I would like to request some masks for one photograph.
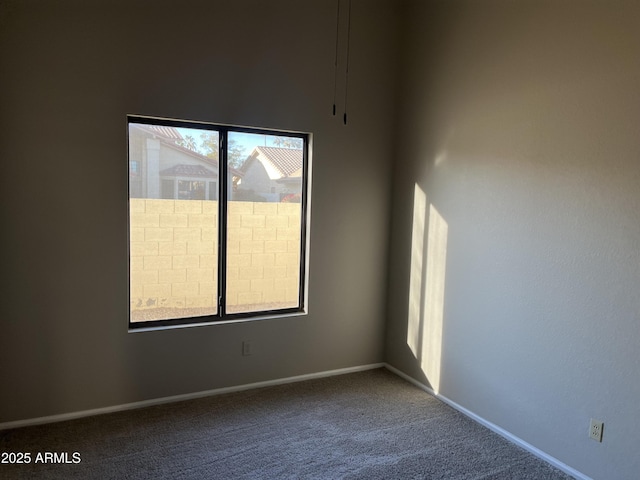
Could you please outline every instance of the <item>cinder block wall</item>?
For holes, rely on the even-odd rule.
[[[228,207],[227,270],[227,306],[281,303],[297,305],[299,280],[300,244],[300,204],[291,203],[230,202]]]
[[[130,254],[131,282],[130,299],[133,312],[157,308],[216,308],[218,235],[217,226],[218,201],[130,199],[131,247]],[[262,305],[267,309],[274,306],[297,305],[298,295],[300,250],[300,204],[279,203],[230,202],[228,208],[228,232],[227,305],[230,312],[239,306]]]

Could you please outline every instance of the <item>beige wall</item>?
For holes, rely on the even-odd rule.
[[[217,254],[218,232],[217,226],[218,202],[209,201],[130,199],[130,236],[131,300],[132,320],[136,320],[136,313],[140,310],[162,308],[176,309],[193,308],[211,308],[217,305],[216,291],[217,277]]]
[[[294,203],[230,202],[228,206],[227,277],[227,303],[230,311],[249,305],[261,305],[277,307],[298,307],[299,294],[301,234],[301,205]]]
[[[534,0],[352,1],[348,126],[342,125],[345,51],[339,48],[338,86],[334,97],[335,3],[322,0],[183,1],[97,0],[45,0],[34,2],[0,2],[0,135],[2,232],[0,383],[9,387],[0,398],[0,422],[59,414],[387,360],[427,383],[437,371],[440,393],[595,479],[622,480],[637,478],[640,382],[639,331],[640,173],[639,2],[631,0]],[[126,114],[131,113],[313,133],[313,164],[308,316],[131,334],[127,330],[129,299]],[[441,278],[444,292],[434,288],[436,303],[421,303],[424,288],[411,289],[412,267],[417,267],[412,242],[417,186],[424,194],[424,226],[440,225],[434,244],[423,230],[422,269],[413,278]],[[441,323],[437,345],[408,335],[408,312],[432,312],[440,304]],[[605,421],[603,444],[591,441],[586,434],[590,416]],[[429,245],[440,251],[433,274],[428,271]],[[241,341],[252,339],[256,354],[242,358]],[[398,8],[404,11],[403,39],[396,39]],[[332,98],[338,98],[338,116],[331,116]],[[438,347],[436,357],[416,345]],[[421,300],[408,304],[414,290]]]
[[[640,477],[640,417],[637,412],[640,395],[640,141],[640,2],[613,0],[486,0],[417,2],[406,11],[403,82],[400,91],[400,114],[393,212],[387,361],[434,387],[450,399],[595,480],[628,480]],[[592,441],[587,434],[591,417],[605,421],[603,444]]]
[[[389,209],[395,64],[395,3],[390,0],[353,1],[347,127],[332,113],[337,3],[320,0],[155,1],[129,0],[43,0],[0,3],[0,127],[2,252],[13,252],[3,258],[0,280],[6,301],[0,302],[0,384],[10,386],[0,397],[0,422],[51,415],[379,362],[383,359]],[[312,175],[308,314],[276,319],[146,332],[128,333],[129,311],[127,113],[312,133]],[[343,109],[345,49],[339,50],[338,112]],[[252,340],[254,355],[242,357],[242,341]],[[344,40],[348,24],[339,26]]]
[[[217,225],[218,201],[130,199],[130,234],[131,300],[132,318],[151,318],[135,316],[142,310],[178,309],[172,312],[157,313],[163,317],[180,314],[180,309],[204,308],[216,312],[217,290],[218,232]],[[227,307],[231,312],[239,308],[264,309],[298,306],[300,267],[301,204],[238,202],[228,203],[227,270]]]

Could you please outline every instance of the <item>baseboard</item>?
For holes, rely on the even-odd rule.
[[[194,399],[247,390],[291,383],[358,372],[385,367],[384,363],[371,364],[320,372],[240,385],[160,398],[88,410],[21,420],[0,423],[0,431],[15,428],[45,424],[116,412],[141,408],[163,404]]]
[[[442,395],[437,393],[432,389],[389,364],[385,363],[385,368],[450,406],[461,413],[513,443],[524,449],[567,474],[572,476],[579,480],[593,480],[593,479],[571,467],[507,431],[472,412],[453,401]]]
[[[432,389],[387,363],[371,364],[282,378],[191,393],[153,399],[101,408],[35,418],[0,423],[0,431],[15,428],[45,424],[122,411],[224,394],[259,388],[279,385],[364,371],[383,367],[455,409],[470,418],[557,468],[579,480],[592,480],[591,478],[551,456],[507,431],[481,417],[442,395],[435,393]]]

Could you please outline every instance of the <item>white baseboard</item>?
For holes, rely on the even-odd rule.
[[[215,389],[148,400],[82,411],[0,423],[0,431],[15,428],[45,424],[134,409],[174,402],[182,401],[235,392],[308,380],[364,371],[383,367],[450,406],[470,418],[557,468],[579,480],[592,480],[592,479],[498,426],[486,420],[444,396],[436,393],[429,387],[423,384],[394,367],[386,363],[378,363],[301,375]]]
[[[450,406],[461,413],[513,443],[528,451],[539,458],[579,480],[594,480],[589,477],[546,453],[500,427],[488,421],[444,396],[437,393],[432,389],[394,367],[385,363],[385,368]]]
[[[334,376],[386,367],[384,363],[371,364],[302,375],[215,389],[154,399],[94,409],[68,413],[0,423],[0,431],[15,428],[45,424],[116,412],[181,401],[259,388],[303,381],[307,380]]]

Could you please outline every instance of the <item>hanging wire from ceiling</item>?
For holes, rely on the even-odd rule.
[[[351,0],[348,0],[348,18],[346,55],[346,61],[345,82],[344,105],[344,118],[343,116],[344,125],[347,125],[347,106],[348,90],[349,70],[350,48],[350,41],[351,19]]]
[[[334,83],[333,106],[333,116],[337,115],[336,114],[336,101],[337,91],[338,69],[338,64],[339,30],[340,8],[340,0],[337,0],[336,19],[336,25],[335,48],[334,71]]]
[[[340,39],[340,17],[342,0],[337,0],[336,15],[335,53],[334,62],[334,79],[333,102],[333,116],[336,116],[337,108],[338,85],[339,75]],[[351,24],[351,0],[347,0],[348,4],[347,9],[347,18],[346,47],[345,51],[346,55],[344,83],[344,103],[343,124],[347,125],[348,86],[349,80],[350,48]]]

